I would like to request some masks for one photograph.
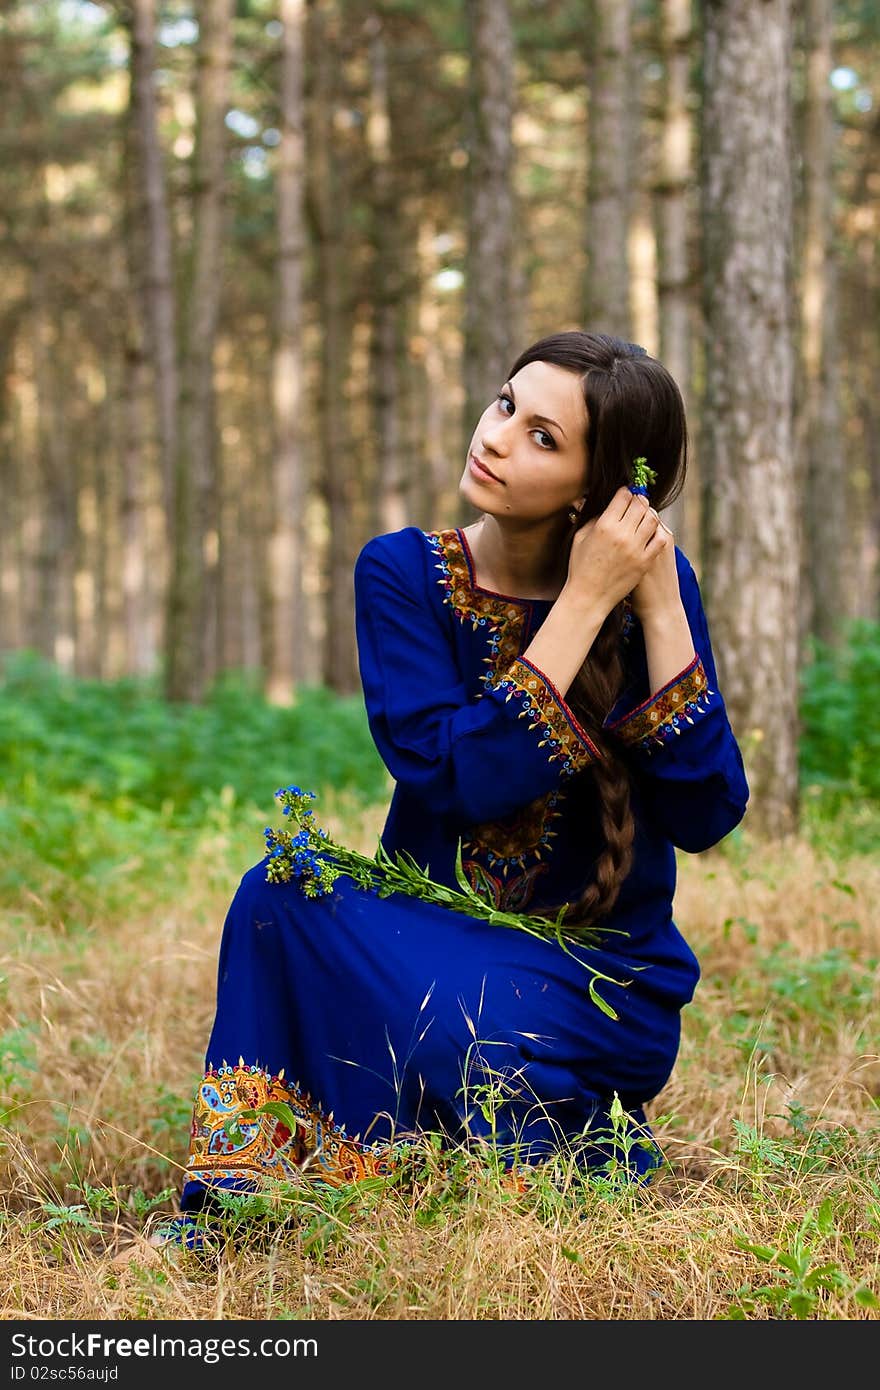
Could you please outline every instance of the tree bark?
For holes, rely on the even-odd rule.
[[[158,109],[156,97],[155,0],[131,0],[129,15],[131,53],[130,64],[130,114],[128,128],[133,164],[130,195],[136,204],[130,230],[137,231],[143,254],[132,267],[138,269],[144,308],[147,349],[151,357],[156,404],[164,506],[168,520],[169,536],[173,530],[178,396],[178,374],[172,233],[158,125]]]
[[[367,134],[371,171],[371,240],[372,244],[371,297],[373,312],[370,360],[371,435],[375,442],[377,521],[382,532],[396,531],[411,522],[410,479],[404,455],[402,432],[402,321],[405,287],[404,246],[401,228],[402,198],[397,196],[392,166],[391,117],[388,64],[388,45],[382,13],[374,9],[368,17],[367,34],[369,47],[370,97]]]
[[[200,31],[196,90],[196,137],[192,175],[193,205],[192,236],[183,285],[179,425],[176,453],[173,562],[170,579],[167,629],[166,694],[170,700],[199,700],[215,670],[216,614],[216,568],[218,537],[213,359],[220,296],[224,201],[225,120],[229,74],[232,0],[203,0],[198,12]]]
[[[806,79],[803,150],[804,229],[802,255],[801,328],[802,397],[798,419],[798,458],[803,460],[803,529],[801,638],[813,634],[827,644],[839,644],[845,607],[843,571],[848,553],[846,525],[847,475],[844,468],[840,426],[837,324],[836,260],[834,250],[834,131],[829,78],[832,70],[832,0],[806,0],[804,15]]]
[[[608,332],[628,339],[631,329],[628,253],[629,213],[628,190],[633,182],[632,165],[630,40],[631,0],[591,0],[587,7],[588,159],[587,203],[585,218],[587,265],[584,300],[584,323],[591,331]]]
[[[266,695],[274,704],[292,703],[296,687],[305,674],[307,641],[302,572],[306,550],[305,507],[308,488],[302,437],[302,420],[304,408],[303,287],[305,244],[304,211],[305,154],[303,88],[305,0],[281,0],[279,14],[282,27],[280,95],[281,129],[276,178],[278,249],[277,279],[278,289],[276,336],[273,364],[273,416],[274,422],[273,527],[269,550],[269,581],[271,597],[271,640]]]
[[[123,208],[123,295],[128,307],[124,336],[122,373],[120,522],[123,540],[121,587],[126,671],[137,676],[152,671],[155,661],[151,638],[146,526],[147,502],[145,480],[152,453],[151,423],[147,407],[151,390],[155,401],[163,512],[170,531],[173,442],[175,437],[177,373],[170,231],[155,112],[154,69],[153,0],[136,0],[131,14],[131,59],[130,100],[125,118],[120,176]]]
[[[349,285],[345,238],[346,193],[344,172],[333,129],[334,98],[333,37],[338,33],[339,19],[334,0],[317,0],[312,13],[310,52],[313,56],[313,92],[310,132],[310,196],[316,227],[316,251],[321,335],[319,425],[321,452],[320,477],[325,504],[328,536],[323,666],[323,680],[338,693],[352,693],[360,688],[354,624],[353,568],[356,548],[354,522],[357,461],[352,454],[348,400],[346,390],[350,361],[350,324]]]
[[[34,645],[41,654],[67,672],[73,672],[75,663],[75,614],[74,595],[78,482],[75,453],[70,449],[70,433],[64,426],[65,411],[70,403],[62,385],[64,345],[58,326],[58,315],[51,302],[43,267],[37,266],[31,283],[35,313],[33,329],[34,370],[38,440],[39,518],[36,549],[36,608],[33,614]]]
[[[11,382],[16,370],[16,355],[18,327],[18,314],[7,313],[0,322],[0,494],[5,500],[0,515],[0,657],[25,645],[26,628],[23,601],[24,546],[23,539],[25,512],[23,490],[24,469],[14,421],[14,394]]]
[[[466,278],[464,324],[465,447],[480,416],[504,382],[510,365],[522,345],[514,344],[514,218],[512,121],[516,87],[513,30],[508,0],[469,0],[466,6],[470,60]]]
[[[792,438],[793,368],[791,269],[792,222],[790,84],[791,25],[788,0],[715,0],[704,7],[702,167],[705,314],[707,343],[702,506],[704,587],[719,673],[733,727],[741,741],[751,788],[750,819],[766,837],[784,837],[798,829],[798,576],[800,532]]]
[[[692,0],[663,0],[660,9],[661,44],[664,72],[660,169],[656,186],[658,243],[659,355],[681,389],[689,422],[695,424],[691,387],[692,379],[691,331],[693,311],[694,273],[691,262],[691,210],[689,194],[693,178],[693,124],[690,110],[692,26]],[[698,512],[685,500],[698,499],[698,490],[691,483],[663,514],[685,552],[695,549],[691,538],[698,535]]]

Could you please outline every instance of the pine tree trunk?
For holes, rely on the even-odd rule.
[[[123,545],[122,562],[122,617],[126,658],[125,667],[127,674],[138,675],[147,674],[155,668],[155,658],[151,636],[144,476],[150,453],[146,403],[150,386],[148,364],[136,345],[129,339],[122,384],[124,393],[123,409],[125,434],[122,443],[122,485],[120,502]]]
[[[155,398],[162,502],[166,520],[171,514],[170,479],[176,416],[176,361],[173,289],[171,282],[170,233],[158,142],[153,85],[154,40],[152,30],[152,0],[137,0],[132,13],[131,93],[125,128],[120,175],[123,202],[124,296],[129,310],[124,332],[124,357],[120,385],[122,391],[120,524],[123,542],[121,586],[126,672],[135,675],[147,674],[155,665],[150,629],[146,523],[147,491],[145,483],[152,457],[151,423],[147,407],[151,390]]]
[[[418,238],[419,296],[417,308],[418,341],[421,347],[418,398],[419,435],[416,452],[425,470],[426,486],[418,498],[413,523],[428,529],[442,529],[457,512],[456,490],[459,477],[451,466],[446,444],[447,424],[444,406],[447,396],[444,384],[444,364],[441,340],[441,316],[437,293],[432,282],[439,268],[435,244],[437,229],[434,220],[424,213],[419,226]]]
[[[279,14],[282,27],[280,90],[281,131],[276,179],[278,242],[276,344],[273,365],[273,415],[275,430],[273,491],[273,527],[269,550],[269,579],[271,598],[271,639],[266,694],[273,703],[290,704],[306,669],[307,633],[302,571],[306,548],[305,507],[308,490],[301,425],[304,407],[303,284],[305,245],[304,208],[305,153],[303,92],[304,0],[281,0]]]
[[[702,169],[705,309],[707,349],[701,521],[704,529],[703,582],[719,673],[732,724],[741,741],[751,788],[750,819],[767,837],[782,837],[798,829],[798,604],[799,520],[792,435],[793,367],[791,272],[792,224],[790,78],[791,28],[788,0],[717,0],[704,8]]]
[[[215,670],[217,633],[216,572],[219,530],[213,373],[213,357],[220,295],[224,200],[225,119],[229,76],[232,0],[204,0],[198,12],[200,31],[197,71],[196,134],[192,176],[193,198],[192,236],[183,289],[179,427],[176,452],[174,541],[167,630],[166,693],[170,700],[199,700]]]
[[[807,0],[805,7],[805,37],[806,81],[803,153],[804,211],[801,299],[801,348],[803,391],[799,420],[797,457],[804,460],[802,495],[804,525],[801,636],[812,633],[828,644],[838,644],[842,633],[845,603],[842,567],[848,555],[846,522],[847,476],[844,468],[840,426],[838,354],[836,323],[836,269],[833,242],[833,200],[834,134],[829,77],[832,70],[832,0]]]
[[[17,328],[16,316],[7,313],[0,324],[0,495],[5,500],[0,515],[0,657],[25,645],[22,578],[24,566],[23,531],[24,512],[22,489],[23,466],[13,418],[13,392],[9,382],[15,371]]]
[[[75,618],[74,595],[78,482],[75,453],[70,448],[70,433],[64,426],[65,411],[69,406],[66,387],[61,384],[65,376],[64,345],[58,326],[58,318],[50,301],[45,272],[37,265],[31,282],[34,307],[34,355],[38,440],[39,520],[36,560],[37,590],[33,629],[36,649],[66,672],[75,670]]]
[[[404,455],[402,432],[402,402],[401,343],[404,288],[404,242],[400,234],[402,198],[397,196],[391,161],[391,118],[388,65],[388,43],[382,16],[374,10],[368,20],[370,83],[370,109],[366,127],[371,169],[371,300],[373,311],[370,360],[371,435],[375,442],[375,493],[378,527],[383,533],[397,530],[411,522],[410,479]]]
[[[693,177],[692,156],[692,120],[689,108],[692,31],[692,0],[662,0],[660,18],[664,82],[660,172],[657,187],[659,331],[659,356],[680,387],[692,433],[697,423],[692,404],[691,330],[693,311],[693,273],[690,254],[691,232],[691,211],[689,193]],[[676,535],[677,542],[689,554],[694,550],[698,529],[698,481],[692,475],[682,494],[664,511],[664,519]],[[690,463],[696,462],[692,451]]]
[[[631,331],[628,253],[629,219],[628,190],[632,183],[631,83],[630,50],[631,0],[591,0],[587,7],[588,142],[588,180],[585,224],[587,267],[584,301],[584,323],[589,330],[616,334],[628,339]]]
[[[334,0],[318,0],[312,13],[311,41],[313,92],[311,133],[310,194],[315,217],[319,313],[321,330],[319,419],[321,454],[320,477],[325,505],[328,531],[323,677],[331,689],[344,694],[360,689],[354,623],[353,569],[356,549],[354,523],[357,460],[352,449],[346,385],[350,366],[350,328],[349,283],[345,237],[346,195],[344,172],[334,140],[333,123],[334,104],[333,37],[340,23]]]
[[[132,265],[138,273],[145,317],[146,349],[151,356],[155,391],[164,503],[170,535],[173,530],[174,506],[174,477],[177,433],[178,377],[172,232],[159,134],[156,93],[155,0],[133,0],[129,14],[131,54],[130,63],[130,107],[127,132],[132,156],[129,197],[133,203],[130,232],[136,232],[143,254]]]
[[[514,217],[512,120],[516,88],[512,21],[508,0],[469,0],[466,6],[470,53],[468,200],[467,213],[467,262],[464,343],[465,418],[462,426],[466,445],[482,412],[504,383],[512,361],[523,345],[514,342],[513,300]]]

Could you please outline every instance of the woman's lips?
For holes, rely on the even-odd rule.
[[[481,482],[492,481],[501,482],[498,478],[472,454],[469,455],[468,463],[471,474]]]

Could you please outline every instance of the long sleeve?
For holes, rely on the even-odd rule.
[[[445,610],[427,591],[423,557],[408,554],[407,538],[416,532],[375,537],[364,546],[355,565],[355,613],[360,671],[369,726],[381,758],[400,787],[417,796],[424,811],[467,825],[498,819],[549,792],[600,755],[561,696],[539,669],[519,656],[495,674],[476,695],[466,689],[456,655],[454,635]]]
[[[604,729],[624,749],[639,780],[647,816],[672,843],[684,851],[699,852],[714,846],[742,820],[750,796],[741,752],[730,725],[718,684],[714,659],[697,578],[687,557],[678,548],[676,554],[681,595],[694,644],[695,656],[688,666],[657,692],[650,694],[643,637],[635,619],[630,641],[632,679],[605,722]]]

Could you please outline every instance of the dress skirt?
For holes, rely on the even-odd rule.
[[[401,1146],[431,1132],[448,1145],[493,1142],[509,1167],[539,1162],[562,1149],[589,1167],[620,1157],[620,1106],[630,1139],[623,1154],[635,1180],[649,1176],[661,1159],[642,1110],[669,1079],[679,1046],[681,998],[693,989],[673,963],[640,969],[638,961],[604,950],[563,946],[400,893],[383,898],[340,876],[327,896],[307,898],[297,882],[269,883],[266,859],[245,873],[228,910],[220,946],[216,1014],[195,1103],[182,1210],[198,1211],[213,1187],[250,1190],[301,1171],[333,1185],[389,1171]],[[600,993],[618,1017],[610,1017],[590,998],[588,964],[612,979],[599,982]]]

